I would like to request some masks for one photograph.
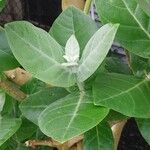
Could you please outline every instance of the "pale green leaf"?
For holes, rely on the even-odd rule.
[[[65,47],[65,55],[68,56],[73,57],[77,56],[78,59],[79,57],[80,48],[77,40],[75,36],[76,35],[72,35],[68,40]]]
[[[0,28],[0,65],[1,63],[0,68],[0,72],[15,68],[19,66],[19,64],[15,58],[14,57],[11,51],[6,38],[5,31],[1,26]]]
[[[49,89],[44,89],[38,92],[31,95],[23,101],[20,105],[20,109],[23,115],[28,119],[37,125],[38,125],[38,118],[41,112],[52,103],[61,98],[67,95],[69,93],[65,91],[67,90],[65,90],[61,88],[49,88],[51,89],[47,88]]]
[[[150,0],[138,0],[138,2],[140,6],[149,17],[150,15]]]
[[[101,122],[101,123],[97,125],[97,126],[85,133],[84,138],[84,150],[114,150],[113,136],[112,131],[109,125],[105,122]]]
[[[148,143],[149,145],[150,143],[150,119],[136,119],[137,124],[141,133],[144,138]]]
[[[23,67],[35,77],[43,81],[44,82],[57,86],[67,87],[71,86],[75,84],[75,75],[71,72],[65,67],[61,65],[64,61],[63,56],[64,52],[60,45],[45,31],[27,22],[23,21],[18,21],[20,22],[16,22],[10,23],[5,26],[6,32],[7,37],[11,48],[14,55]]]
[[[64,47],[65,47],[67,41],[73,33],[75,35],[79,43],[81,51],[82,51],[89,40],[93,34],[97,31],[97,27],[95,22],[87,15],[86,15],[80,10],[72,6],[71,6],[60,14],[60,15],[55,21],[50,30],[50,35],[55,38],[58,42],[58,43]]]
[[[20,119],[16,119],[5,117],[1,117],[0,120],[0,146],[6,141],[17,131],[21,124],[21,120]]]
[[[81,59],[79,63],[79,68],[77,73],[78,79],[81,82],[85,81],[88,78],[95,72],[101,63],[102,63],[106,56],[109,51],[110,48],[112,44],[119,25],[118,24],[112,25],[114,24],[106,24],[97,31],[92,37],[87,44],[83,52]]]
[[[150,116],[150,98],[149,100],[150,94],[150,81],[147,80],[149,79],[139,79],[133,76],[120,74],[110,73],[103,73],[105,74],[100,74],[95,81],[93,85],[93,91],[95,104],[98,105],[107,107],[123,114],[127,116],[134,117],[145,118],[149,118]]]
[[[102,21],[105,23],[109,22],[118,23],[120,24],[116,37],[119,42],[128,50],[142,57],[150,58],[150,29],[149,31],[150,26],[149,21],[149,17],[143,11],[139,6],[139,3],[138,5],[137,0],[96,0],[96,5],[98,13],[101,17]]]
[[[61,65],[67,66],[70,70],[71,71],[73,71],[73,68],[75,68],[75,70],[74,72],[76,73],[76,69],[77,71],[76,67],[78,67],[79,56],[80,52],[80,48],[77,40],[75,36],[76,35],[72,35],[68,40],[65,47],[65,55],[63,56],[66,61],[66,62]]]
[[[58,101],[57,101],[46,108],[41,114],[39,118],[39,126],[42,132],[48,136],[62,143],[78,135],[82,134],[95,126],[105,118],[109,111],[107,108],[94,106],[93,103],[93,99],[90,93],[82,94],[84,93],[78,94],[80,93],[73,93],[69,95]]]

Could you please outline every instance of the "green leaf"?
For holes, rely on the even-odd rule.
[[[101,63],[102,63],[106,56],[109,51],[110,48],[112,44],[119,25],[118,24],[112,25],[114,24],[106,24],[97,31],[89,41],[86,46],[83,52],[81,59],[79,63],[79,68],[77,73],[78,79],[81,82],[85,81],[88,78],[95,72]]]
[[[84,150],[114,150],[113,136],[112,131],[109,125],[105,122],[101,122],[101,123],[97,125],[97,126],[85,133],[84,138]]]
[[[0,114],[3,109],[3,107],[5,103],[5,93],[1,91],[0,92]]]
[[[150,93],[150,81],[147,80],[149,79],[141,79],[143,80],[134,77],[134,76],[125,75],[112,73],[108,74],[102,74],[98,76],[93,85],[93,92],[96,106],[97,105],[104,106],[114,110],[123,114],[127,116],[133,117],[144,118],[149,118],[150,116],[150,99],[149,101]]]
[[[48,86],[48,85],[41,81],[35,78],[33,78],[31,79],[22,86],[21,85],[21,90],[25,93],[29,95],[31,95],[32,94],[40,91],[47,88]]]
[[[6,38],[5,31],[1,26],[0,29],[0,64],[3,64],[1,65],[0,66],[0,72],[5,71],[7,70],[12,69],[19,66],[19,63],[17,61],[14,57],[12,53],[8,44],[8,42]]]
[[[0,0],[0,13],[6,4],[6,0]]]
[[[14,111],[14,107],[13,109],[14,105],[13,107],[14,103],[14,99],[10,96],[5,93],[5,101],[2,112],[1,111],[1,115],[6,115],[11,116],[13,111]],[[15,101],[16,101],[16,100],[15,99]]]
[[[82,134],[95,126],[105,118],[109,111],[107,108],[94,106],[93,103],[93,99],[90,93],[82,94],[84,93],[78,94],[80,93],[73,93],[69,95],[60,100],[53,103],[44,110],[41,114],[39,118],[39,126],[42,132],[46,135],[62,143],[78,135]]]
[[[140,6],[146,14],[150,17],[150,0],[138,0],[138,2]]]
[[[150,119],[136,119],[137,124],[140,131],[145,140],[149,143],[147,144],[150,144]]]
[[[105,63],[106,61],[105,67],[107,71],[108,69],[108,72],[111,72],[123,74],[131,74],[131,71],[127,63],[128,62],[126,62],[121,58],[113,56],[114,57],[108,57],[104,60],[106,60]]]
[[[145,77],[146,72],[148,74],[150,71],[150,59],[143,58],[139,56],[135,55],[131,53],[130,54],[130,64],[132,68],[133,73],[138,77]]]
[[[50,89],[45,89],[36,93],[35,93],[31,95],[27,98],[26,97],[25,101],[20,104],[20,109],[23,115],[28,119],[37,125],[38,125],[38,118],[42,111],[52,103],[61,98],[67,95],[69,93],[64,90],[65,89],[59,88],[54,88]]]
[[[62,47],[65,47],[67,41],[73,33],[76,37],[78,41],[81,51],[82,51],[89,40],[93,34],[97,31],[97,27],[95,22],[87,15],[86,15],[80,10],[72,6],[71,6],[60,14],[60,15],[55,21],[50,30],[50,35],[55,38]]]
[[[21,22],[16,22],[10,23],[5,26],[6,31],[8,40],[13,53],[16,58],[25,69],[29,72],[35,77],[43,81],[44,82],[57,86],[66,87],[68,87],[75,84],[76,78],[75,80],[75,76],[76,75],[71,72],[65,67],[60,65],[66,61],[63,58],[64,51],[61,47],[48,33],[41,29],[36,27],[29,23],[24,21],[19,21]]]
[[[98,13],[101,17],[102,21],[105,23],[109,22],[118,23],[120,24],[117,35],[117,40],[128,50],[142,57],[150,58],[150,41],[149,18],[143,11],[139,6],[137,3],[137,0],[96,0],[96,5]]]
[[[28,120],[24,118],[22,118],[22,122],[21,126],[16,133],[16,135],[17,141],[24,142],[22,141],[27,140],[33,136],[33,134],[35,134],[38,128],[37,126]]]
[[[115,122],[117,122],[123,120],[128,119],[128,117],[120,113],[113,110],[110,110],[110,111],[105,120],[110,123]]]
[[[19,119],[17,119],[5,117],[2,118],[1,116],[0,121],[0,146],[6,141],[17,131],[21,124],[21,120]]]

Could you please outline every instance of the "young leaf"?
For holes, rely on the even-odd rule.
[[[20,119],[16,119],[5,117],[2,118],[1,116],[0,121],[0,146],[7,140],[17,131],[21,124],[21,120]]]
[[[64,53],[62,48],[61,47],[48,33],[41,29],[36,27],[29,23],[24,21],[20,22],[16,22],[10,23],[5,26],[6,31],[8,40],[13,53],[18,61],[19,61],[21,65],[35,77],[45,82],[56,86],[67,87],[74,85],[74,84],[76,80],[74,73],[70,72],[67,68],[62,66],[61,64],[64,63],[63,55]]]
[[[95,104],[98,105],[107,107],[123,114],[127,116],[134,117],[145,118],[149,118],[150,116],[150,99],[149,101],[150,93],[150,81],[147,80],[149,79],[138,79],[133,76],[119,74],[111,73],[105,73],[98,76],[93,85],[93,91]]]
[[[140,6],[146,14],[150,17],[150,0],[138,0],[138,2]]]
[[[0,68],[0,72],[15,68],[16,67],[18,67],[20,65],[14,57],[12,53],[8,44],[8,42],[6,38],[5,31],[1,26],[0,28],[0,65],[1,63]]]
[[[65,47],[65,55],[63,56],[67,62],[62,64],[65,66],[70,67],[70,69],[73,69],[74,67],[78,67],[79,56],[80,48],[77,40],[75,36],[76,35],[72,35],[68,40]],[[75,72],[76,74],[76,69]]]
[[[49,89],[44,89],[38,92],[31,95],[27,98],[26,97],[25,101],[20,104],[20,109],[23,115],[28,119],[37,125],[38,125],[38,118],[42,111],[52,103],[61,98],[67,95],[68,93],[69,92],[65,92],[67,91],[61,88],[50,88],[52,89],[47,88]]]
[[[118,23],[120,24],[116,37],[119,42],[128,50],[142,57],[150,58],[150,41],[149,22],[149,18],[143,11],[139,6],[136,0],[96,0],[96,5],[98,13],[101,17],[102,21],[105,23],[109,22]],[[143,1],[145,0],[141,0]]]
[[[78,42],[74,34],[68,39],[68,40],[65,47],[65,55],[69,57],[70,56],[71,57],[75,57],[76,56],[79,60],[79,56],[80,48]]]
[[[77,74],[79,83],[84,81],[92,75],[103,61],[105,58],[112,44],[119,25],[117,24],[106,24],[97,31],[92,37],[87,44],[83,52],[81,59],[79,63],[79,68]]]
[[[87,15],[86,15],[80,10],[72,6],[71,6],[61,13],[60,15],[55,21],[50,30],[50,35],[56,39],[61,46],[65,47],[67,41],[73,33],[75,35],[79,43],[81,51],[82,51],[89,40],[93,34],[97,31],[97,27],[95,22]]]
[[[0,92],[0,114],[1,112],[3,109],[3,108],[5,101],[5,93],[1,91]]]
[[[136,119],[137,124],[141,133],[144,138],[148,143],[149,145],[150,143],[150,119]]]
[[[113,137],[112,131],[109,125],[105,122],[101,122],[101,123],[97,125],[97,126],[85,133],[84,138],[84,150],[114,150]]]
[[[98,107],[93,105],[93,99],[91,95],[91,93],[82,94],[76,93],[74,93],[67,96],[60,100],[55,102],[46,108],[41,114],[39,118],[39,126],[42,132],[48,136],[62,143],[70,139],[87,131],[95,126],[105,118],[109,111],[109,109],[102,107]]]

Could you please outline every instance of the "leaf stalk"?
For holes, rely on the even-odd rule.
[[[86,0],[86,2],[84,8],[84,13],[87,14],[89,13],[90,8],[92,0]]]

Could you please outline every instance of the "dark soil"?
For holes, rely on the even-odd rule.
[[[150,150],[150,145],[148,145],[148,144],[143,138],[139,131],[136,123],[134,119],[130,119],[125,126],[123,130],[121,138],[119,144],[118,150]]]

